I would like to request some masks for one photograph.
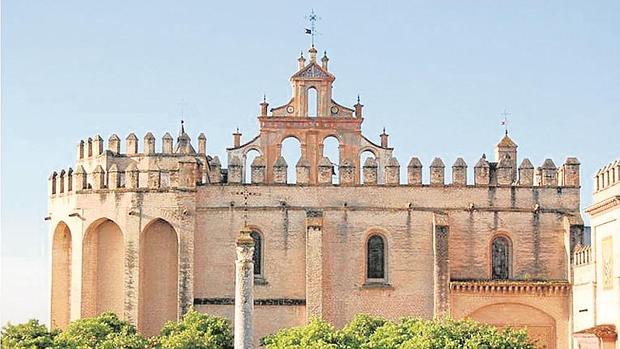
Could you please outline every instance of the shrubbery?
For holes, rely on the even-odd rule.
[[[326,321],[315,319],[303,326],[284,329],[261,340],[266,349],[532,349],[537,348],[528,338],[525,330],[499,330],[494,327],[477,323],[471,320],[428,320],[405,318],[398,322],[362,314],[355,317],[347,326],[338,330]],[[8,324],[2,330],[2,348],[11,349],[147,349],[233,349],[233,337],[231,324],[228,320],[191,310],[178,322],[168,322],[162,328],[160,336],[146,338],[137,332],[135,327],[112,313],[104,313],[97,317],[81,319],[73,322],[63,331],[50,331],[36,320],[17,325]]]

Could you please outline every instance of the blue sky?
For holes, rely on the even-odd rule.
[[[503,132],[500,113],[507,107],[511,113],[510,134],[519,145],[519,157],[529,157],[537,167],[549,156],[559,165],[568,156],[576,156],[582,161],[582,205],[591,203],[592,175],[598,168],[620,156],[618,131],[620,112],[620,1],[370,1],[262,1],[258,2],[154,1],[30,1],[4,0],[2,10],[2,221],[2,247],[0,323],[37,317],[47,322],[49,259],[47,213],[47,177],[54,170],[74,165],[78,140],[100,133],[105,140],[113,132],[122,137],[133,131],[141,138],[151,130],[159,140],[165,131],[178,132],[181,100],[187,129],[194,139],[201,132],[206,132],[208,153],[222,157],[235,127],[240,127],[246,141],[257,133],[258,104],[265,93],[272,106],[283,104],[290,98],[289,76],[295,72],[299,51],[309,47],[309,38],[303,34],[304,16],[313,7],[321,18],[316,47],[329,53],[331,70],[336,76],[334,99],[351,106],[359,93],[365,106],[364,133],[376,141],[384,125],[402,166],[415,154],[427,168],[434,156],[440,156],[449,167],[459,155],[472,167],[483,152],[490,154]]]

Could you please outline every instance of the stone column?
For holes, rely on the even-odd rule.
[[[253,293],[253,287],[254,277],[253,273],[254,265],[253,261],[254,241],[250,235],[252,231],[245,227],[241,230],[236,242],[236,252],[237,258],[235,262],[236,268],[235,297],[234,334],[234,349],[251,349],[253,338],[253,325],[252,321],[254,308]]]
[[[306,225],[306,298],[307,320],[314,316],[322,318],[322,292],[323,288],[322,269],[323,264],[322,257],[322,236],[323,212],[316,210],[307,210]]]
[[[433,221],[433,244],[434,266],[433,280],[434,282],[434,317],[442,317],[450,314],[450,292],[449,287],[450,281],[448,240],[449,236],[449,228],[447,216],[440,214],[434,214]]]

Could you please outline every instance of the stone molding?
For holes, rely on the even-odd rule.
[[[604,212],[615,207],[620,205],[620,195],[616,195],[597,203],[596,203],[585,209],[585,212],[591,215],[596,215]]]
[[[458,293],[495,294],[511,294],[541,296],[556,296],[554,295],[567,296],[570,294],[571,287],[570,283],[563,281],[528,281],[506,280],[482,280],[480,281],[450,281],[450,288],[451,292]]]

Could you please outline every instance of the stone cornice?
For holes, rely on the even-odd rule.
[[[541,296],[546,295],[556,295],[565,296],[570,293],[571,285],[566,281],[528,281],[506,280],[482,280],[478,281],[450,281],[450,289],[452,293],[498,294],[508,294],[531,295]]]
[[[592,205],[585,209],[585,212],[591,215],[596,215],[612,208],[620,205],[620,195],[616,195],[596,203]]]

